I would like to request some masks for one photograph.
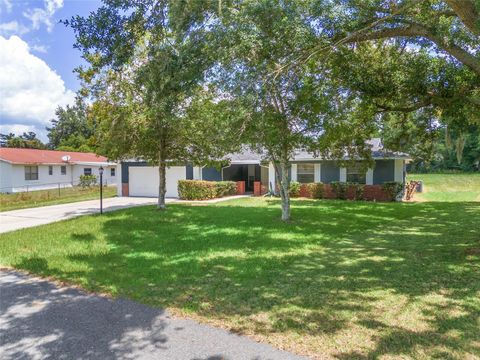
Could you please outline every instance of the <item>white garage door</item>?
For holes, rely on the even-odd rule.
[[[159,180],[158,167],[129,167],[129,195],[133,196],[158,197],[158,192]],[[183,166],[173,166],[166,169],[166,197],[178,197],[177,182],[182,179],[186,179],[186,168]]]

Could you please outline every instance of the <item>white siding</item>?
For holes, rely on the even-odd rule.
[[[0,161],[0,192],[4,192],[7,193],[12,191],[12,165],[9,163],[2,161]]]
[[[20,192],[25,191],[46,189],[69,186],[71,186],[72,180],[72,171],[71,166],[67,166],[66,171],[67,169],[66,175],[61,175],[60,169],[60,165],[52,165],[53,174],[49,176],[49,165],[38,165],[38,180],[25,180],[25,166],[36,166],[34,165],[20,165],[14,164],[12,167],[12,184],[13,192]]]
[[[73,182],[76,184],[79,180],[81,175],[84,175],[84,168],[92,168],[92,175],[96,176],[99,182],[99,171],[100,165],[87,165],[77,164],[73,166]],[[118,183],[116,182],[121,182],[121,176],[120,178],[117,170],[115,170],[115,176],[111,176],[111,169],[117,166],[103,166],[104,170],[103,177],[103,183],[107,185],[114,185]]]
[[[92,174],[99,176],[98,170],[100,166],[98,165],[90,165],[66,164],[66,175],[61,174],[61,165],[51,165],[53,170],[52,175],[49,175],[49,165],[38,165],[38,180],[25,180],[25,166],[31,166],[29,165],[21,165],[13,164],[11,167],[11,176],[12,192],[18,192],[34,190],[50,189],[59,187],[70,187],[72,184],[77,185],[80,179],[80,175],[83,175],[84,168],[92,168]],[[117,172],[113,178],[110,174],[110,169],[116,166],[104,166],[104,184],[111,185],[115,185],[119,176]]]

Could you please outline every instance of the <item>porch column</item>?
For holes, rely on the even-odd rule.
[[[405,182],[404,181],[404,160],[402,159],[395,159],[394,173],[394,181],[401,183]]]
[[[315,163],[314,166],[314,182],[316,183],[321,182],[321,164],[319,163]]]
[[[340,172],[339,177],[339,181],[342,182],[346,182],[347,180],[347,174],[346,170],[348,169],[344,168],[340,168],[339,170]]]
[[[291,164],[291,180],[292,182],[296,182],[297,180],[297,164]]]
[[[369,168],[366,173],[366,185],[373,185],[373,169]]]
[[[276,192],[276,185],[275,174],[275,170],[272,162],[269,163],[268,171],[268,175],[269,191],[272,190],[275,194]]]
[[[193,167],[193,179],[196,180],[201,180],[202,176],[201,172],[202,168],[200,167]]]

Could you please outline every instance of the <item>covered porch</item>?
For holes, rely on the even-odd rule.
[[[253,192],[255,182],[259,182],[261,186],[268,190],[269,186],[269,170],[268,166],[264,166],[260,164],[260,162],[253,163],[251,162],[246,163],[232,162],[229,166],[223,167],[221,171],[222,181],[233,181],[237,182],[242,181],[245,183],[245,192]]]

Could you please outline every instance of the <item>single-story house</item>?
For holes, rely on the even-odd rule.
[[[104,184],[113,185],[117,184],[117,170],[116,163],[107,161],[109,160],[105,157],[92,153],[16,148],[0,148],[0,192],[5,193],[19,192],[73,186],[78,184],[81,175],[94,175],[99,176],[98,168],[103,167],[104,171],[103,177]]]
[[[336,181],[362,183],[368,185],[380,185],[386,182],[395,181],[405,184],[405,163],[410,158],[406,154],[384,150],[380,140],[375,138],[370,142],[372,146],[372,155],[376,165],[365,172],[361,171],[359,166],[341,167],[334,160],[324,160],[304,151],[298,151],[291,161],[290,180],[303,183],[321,182],[327,184]],[[220,169],[214,167],[178,166],[167,167],[166,179],[167,197],[178,197],[177,182],[181,179],[189,179],[215,181],[244,181],[247,192],[253,191],[254,182],[260,182],[265,189],[276,189],[275,174],[273,164],[265,163],[260,155],[249,151],[245,151],[228,156],[228,165]],[[151,166],[147,163],[142,161],[125,161],[118,164],[118,172],[122,182],[117,184],[117,196],[158,196],[158,186],[159,182],[158,167]]]

